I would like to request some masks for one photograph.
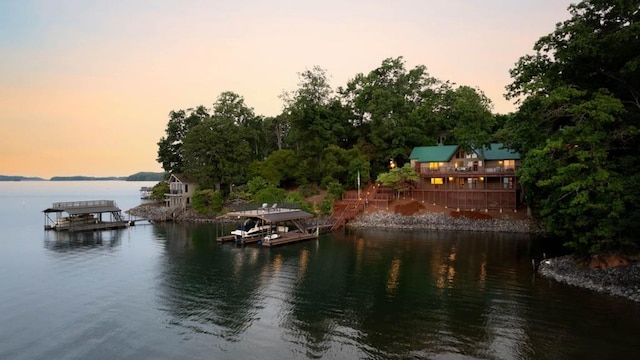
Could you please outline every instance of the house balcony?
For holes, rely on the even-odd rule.
[[[487,176],[491,177],[510,176],[514,176],[516,168],[512,167],[500,167],[502,166],[495,167],[472,166],[468,167],[444,167],[425,169],[421,169],[417,168],[416,171],[421,175],[419,176],[429,178],[436,177],[470,177]]]
[[[180,190],[171,190],[167,193],[165,193],[165,197],[178,197],[183,195],[184,193],[184,191]]]
[[[479,181],[470,183],[460,184],[453,182],[446,182],[442,184],[420,183],[415,190],[444,191],[513,191],[519,189],[520,187],[519,183],[508,182],[510,183],[499,182]]]

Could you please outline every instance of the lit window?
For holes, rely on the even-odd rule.
[[[434,185],[439,185],[443,184],[443,178],[431,178],[431,184]]]

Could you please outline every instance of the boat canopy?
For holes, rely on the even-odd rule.
[[[52,207],[42,211],[45,213],[66,212],[70,215],[74,215],[95,213],[120,212],[121,211],[116,205],[114,201],[106,200],[95,200],[91,201],[65,202],[58,203],[54,203]]]
[[[278,209],[274,210],[255,210],[232,212],[225,214],[225,217],[233,217],[256,218],[270,223],[312,218],[313,215],[302,210],[296,209]]]

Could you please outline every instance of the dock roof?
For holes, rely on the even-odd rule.
[[[267,208],[269,209],[263,209],[229,212],[223,216],[228,218],[232,217],[251,218],[261,219],[267,222],[277,222],[301,219],[305,219],[313,217],[313,214],[297,209],[280,209],[282,208],[273,209]]]
[[[94,200],[88,201],[65,202],[55,203],[49,208],[42,211],[46,213],[59,212],[66,212],[71,215],[114,212],[120,212],[121,210],[117,207],[115,202],[110,200]]]

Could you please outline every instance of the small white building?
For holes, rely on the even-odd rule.
[[[189,179],[182,174],[171,174],[169,181],[169,193],[165,194],[165,204],[169,207],[176,207],[185,208],[191,205],[191,202],[197,183]]]

